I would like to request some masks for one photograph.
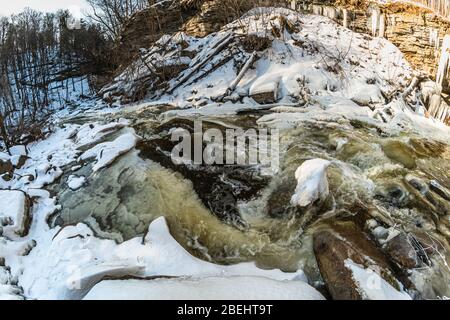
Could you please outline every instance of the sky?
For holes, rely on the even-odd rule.
[[[21,12],[25,7],[29,7],[33,9],[46,12],[54,12],[60,9],[69,9],[72,14],[76,17],[81,18],[84,12],[88,9],[88,5],[86,4],[85,0],[0,0],[0,15],[7,16],[12,14]]]

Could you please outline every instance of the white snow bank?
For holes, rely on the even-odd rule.
[[[295,177],[298,181],[296,189],[294,194],[291,198],[291,204],[301,206],[303,207],[308,205],[319,199],[323,200],[329,195],[329,188],[326,173],[326,168],[330,165],[330,161],[322,159],[313,159],[305,161],[302,165],[298,167],[295,173]]]
[[[26,196],[24,192],[16,190],[0,190],[0,225],[3,226],[3,234],[10,236],[13,234],[20,234],[24,233],[25,225],[28,213],[27,202]]]
[[[126,133],[113,140],[115,141],[101,143],[86,151],[81,155],[81,160],[86,160],[92,158],[96,158],[97,162],[93,167],[93,171],[95,172],[107,166],[113,162],[116,158],[126,153],[136,146],[138,138],[134,133]]]
[[[203,261],[189,254],[171,235],[165,220],[162,216],[150,224],[149,231],[145,238],[135,238],[118,245],[114,241],[96,238],[92,230],[84,224],[79,224],[75,226],[68,226],[60,230],[49,243],[38,242],[37,247],[33,249],[27,259],[33,259],[35,268],[31,270],[26,269],[20,280],[20,284],[24,289],[25,295],[32,298],[47,299],[81,299],[99,281],[105,277],[122,277],[126,275],[138,277],[163,276],[200,278],[214,276],[221,276],[225,277],[236,276],[262,277],[279,281],[288,280],[295,282],[305,282],[304,273],[300,270],[294,273],[285,273],[279,270],[265,270],[257,268],[254,263],[243,263],[235,265],[223,266]],[[306,283],[298,286],[309,287]]]
[[[96,300],[100,299],[115,300],[162,300],[166,299],[177,300],[323,300],[324,298],[317,290],[305,283],[300,281],[279,281],[263,277],[251,276],[236,276],[232,277],[210,277],[198,279],[186,279],[180,278],[170,279],[140,280],[109,280],[98,283],[89,293],[84,300]]]
[[[345,260],[345,266],[352,272],[353,278],[358,286],[358,289],[363,298],[371,300],[412,300],[410,296],[404,291],[399,291],[393,287],[381,277],[374,271],[370,269],[366,269],[360,265],[355,263],[350,259]]]

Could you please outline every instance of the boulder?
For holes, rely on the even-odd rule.
[[[1,175],[5,173],[9,173],[13,171],[13,166],[10,160],[4,160],[0,159],[0,175]]]
[[[390,290],[399,291],[400,287],[397,281],[393,275],[386,258],[373,242],[352,222],[337,222],[332,225],[327,225],[317,230],[313,236],[313,247],[317,262],[323,279],[329,292],[333,299],[340,300],[347,300],[364,299],[368,298],[355,279],[351,269],[348,266],[349,262],[374,271],[381,279],[391,287]]]
[[[418,264],[418,259],[416,251],[412,245],[406,233],[401,233],[387,242],[384,248],[390,258],[401,266],[410,269],[416,267]]]

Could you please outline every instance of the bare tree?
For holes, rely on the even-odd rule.
[[[116,39],[120,36],[121,27],[125,21],[135,13],[147,7],[148,5],[148,0],[87,0],[87,3],[90,5],[92,13],[88,13],[88,17],[97,23],[98,23],[107,31],[109,35]]]

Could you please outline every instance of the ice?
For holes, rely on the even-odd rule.
[[[278,86],[281,76],[277,75],[270,74],[268,75],[262,76],[257,79],[252,85],[249,92],[250,96],[251,96],[264,93],[272,93],[276,100],[277,95],[278,87]]]
[[[305,161],[301,166],[299,166],[295,173],[295,177],[297,180],[297,186],[294,194],[291,199],[291,204],[305,207],[319,199],[323,200],[327,197],[329,193],[328,180],[326,174],[327,167],[331,164],[330,161],[322,159],[313,159]]]
[[[27,155],[27,151],[25,146],[21,145],[17,145],[10,148],[10,152],[12,156],[16,156]]]

